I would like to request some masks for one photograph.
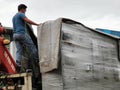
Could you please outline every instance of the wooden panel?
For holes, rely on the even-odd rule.
[[[42,76],[42,88],[43,86],[42,90],[63,90],[63,86],[62,77],[60,69],[59,70],[55,70],[47,73],[43,73]]]
[[[62,74],[64,86],[64,90],[114,90],[119,90],[120,86],[119,75],[119,68],[118,53],[117,48],[118,50],[117,44],[117,40],[102,34],[96,32],[84,27],[85,26],[73,24],[69,24],[63,23],[62,26],[62,39],[61,44],[62,60],[61,58],[62,64]]]

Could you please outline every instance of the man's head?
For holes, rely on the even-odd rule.
[[[25,13],[26,11],[27,6],[23,4],[20,4],[18,7],[18,11],[21,11],[19,12]]]

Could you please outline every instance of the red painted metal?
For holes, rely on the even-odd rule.
[[[12,74],[17,73],[16,68],[16,64],[14,60],[8,50],[4,44],[3,46],[3,43],[4,37],[0,37],[0,60],[1,64],[3,67],[3,69],[4,67],[6,71],[10,74]],[[1,69],[0,68],[0,70],[1,70]]]
[[[14,74],[17,73],[16,66],[17,66],[14,60],[6,47],[3,43],[4,37],[4,35],[1,35],[0,38],[0,71],[6,70],[4,71],[10,74]],[[0,27],[0,34],[2,34],[6,31],[5,30],[2,26],[1,24]]]

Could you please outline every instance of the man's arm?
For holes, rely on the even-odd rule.
[[[36,23],[26,17],[25,19],[24,17],[24,21],[30,24],[38,26],[40,25]]]

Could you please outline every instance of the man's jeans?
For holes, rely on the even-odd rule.
[[[29,35],[27,33],[25,34],[14,34],[13,37],[14,40],[16,45],[17,50],[16,53],[16,62],[18,66],[21,66],[21,62],[23,50],[23,47],[27,47],[29,50],[29,52],[30,50],[33,57],[33,60],[37,60],[38,58],[38,52],[34,44],[33,43],[33,42]],[[28,57],[29,57],[29,56],[28,55]]]

